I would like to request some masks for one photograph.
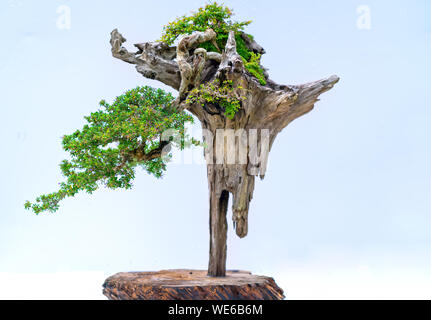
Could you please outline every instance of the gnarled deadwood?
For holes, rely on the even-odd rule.
[[[217,61],[220,60],[220,54],[212,52],[208,55],[206,50],[202,48],[195,49],[199,44],[209,41],[213,41],[216,37],[216,33],[211,29],[209,29],[204,32],[196,32],[191,35],[183,37],[178,43],[177,52],[177,61],[181,75],[181,83],[179,91],[179,102],[181,102],[186,96],[191,87],[196,87],[200,84],[202,72],[205,66],[206,60],[209,58],[213,59]],[[190,50],[194,50],[193,57],[190,56]]]
[[[254,39],[250,38],[250,36],[243,32],[240,32],[240,35],[243,40],[244,40],[247,47],[250,51],[252,51],[257,54],[264,54],[265,52],[264,48],[259,45]]]
[[[147,78],[158,80],[180,91],[180,99],[184,99],[192,88],[215,79],[232,81],[236,95],[246,98],[233,119],[227,118],[220,106],[209,103],[188,105],[187,109],[201,121],[202,127],[212,133],[212,137],[204,137],[207,146],[205,150],[210,197],[210,259],[208,273],[213,276],[221,276],[225,275],[226,249],[226,234],[227,228],[226,215],[229,193],[233,194],[232,217],[238,237],[247,236],[249,204],[253,196],[255,176],[265,177],[267,155],[278,133],[292,121],[312,110],[320,95],[333,87],[340,80],[336,75],[317,81],[301,85],[280,85],[271,80],[265,70],[266,85],[263,85],[244,68],[243,62],[236,49],[235,33],[230,32],[223,54],[209,53],[202,49],[195,49],[199,44],[214,38],[214,32],[211,30],[186,36],[180,40],[178,48],[168,46],[159,42],[153,42],[136,45],[140,51],[133,53],[128,52],[122,45],[126,40],[115,29],[111,34],[111,43],[113,56],[136,65],[136,69]],[[218,164],[216,153],[212,151],[219,145],[224,144],[225,135],[217,135],[217,129],[232,130],[236,132],[235,151],[245,142],[256,141],[255,147],[242,162],[229,163],[225,161]],[[249,50],[261,54],[266,51],[246,34],[240,34]],[[230,157],[229,150],[224,150],[223,159]],[[245,137],[242,132],[247,132]]]
[[[128,63],[136,65],[136,70],[147,78],[157,80],[177,90],[180,88],[181,80],[180,71],[177,62],[173,60],[176,56],[176,48],[168,46],[162,42],[149,42],[135,45],[139,50],[133,54],[121,45],[127,40],[115,29],[111,32],[111,51],[113,56]],[[171,53],[175,51],[175,55]]]
[[[241,56],[237,53],[236,46],[235,35],[233,31],[230,31],[227,41],[224,52],[223,52],[221,61],[216,75],[217,78],[228,77],[230,76],[231,80],[235,80],[238,78],[239,74],[244,72],[244,68],[243,63]],[[237,77],[232,77],[235,75]]]

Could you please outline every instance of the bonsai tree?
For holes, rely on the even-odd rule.
[[[113,103],[100,102],[102,109],[85,118],[88,123],[83,129],[63,137],[63,148],[70,153],[71,159],[63,161],[60,166],[67,182],[61,182],[59,191],[38,197],[34,203],[26,202],[25,207],[37,213],[47,210],[56,211],[61,200],[82,191],[93,193],[101,183],[110,188],[130,188],[136,167],[140,166],[156,177],[161,177],[170,158],[170,147],[184,148],[192,144],[204,146],[209,190],[210,250],[208,276],[225,276],[226,264],[227,213],[229,197],[233,197],[232,207],[234,228],[240,238],[247,236],[249,204],[252,199],[256,175],[264,178],[268,154],[278,133],[292,121],[312,110],[320,94],[332,88],[339,78],[334,76],[302,85],[281,85],[271,80],[266,69],[261,64],[260,59],[265,50],[244,29],[252,21],[236,22],[231,20],[233,14],[230,9],[216,3],[211,3],[188,16],[182,16],[164,27],[161,38],[157,41],[135,44],[136,52],[130,52],[123,45],[126,40],[116,29],[111,32],[111,50],[114,57],[136,66],[136,70],[145,77],[164,83],[178,91],[176,98],[160,89],[139,87],[117,97]],[[185,122],[193,122],[192,115],[200,121],[203,131],[203,144],[188,137],[184,127]]]

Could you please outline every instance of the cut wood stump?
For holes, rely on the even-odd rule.
[[[166,270],[155,272],[130,272],[118,273],[110,277],[105,280],[103,293],[111,300],[280,300],[284,299],[283,290],[279,287],[271,277],[254,275],[249,272],[237,270],[227,271],[225,277],[211,277],[207,275],[207,271],[178,269],[179,270]]]

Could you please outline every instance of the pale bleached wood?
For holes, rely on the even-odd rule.
[[[237,52],[234,32],[230,32],[225,49],[221,55],[217,53],[208,53],[202,49],[194,50],[201,43],[215,38],[213,30],[204,31],[183,37],[179,42],[179,48],[170,47],[160,42],[150,42],[136,45],[139,50],[132,54],[121,45],[127,40],[115,29],[111,34],[112,56],[136,65],[136,70],[148,78],[157,80],[180,91],[178,102],[201,121],[202,128],[212,132],[214,139],[207,142],[207,172],[210,200],[210,253],[208,273],[213,276],[224,276],[226,271],[226,239],[227,225],[226,216],[229,194],[233,197],[232,203],[233,223],[238,237],[246,237],[248,230],[248,219],[249,205],[253,196],[255,176],[265,177],[267,162],[255,163],[248,158],[248,163],[225,164],[216,164],[215,153],[208,153],[210,149],[218,145],[216,129],[269,130],[269,151],[278,133],[292,121],[312,110],[320,95],[333,87],[340,80],[336,75],[320,80],[300,85],[286,85],[278,84],[271,80],[265,70],[266,84],[263,85],[245,69],[241,58]],[[181,104],[191,89],[202,83],[213,81],[214,79],[229,80],[242,89],[236,89],[236,94],[245,98],[240,109],[233,119],[228,119],[220,107],[210,103],[189,105]],[[264,49],[245,34],[241,34],[249,50],[261,54],[265,53]],[[261,148],[263,139],[258,139],[257,150]],[[183,67],[179,68],[177,60]]]

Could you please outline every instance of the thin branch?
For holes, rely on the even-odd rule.
[[[145,154],[145,143],[141,145],[136,149],[132,151],[122,155],[122,160],[120,164],[113,169],[117,172],[120,170],[129,162],[132,161],[145,162],[153,160],[162,157],[164,152],[171,150],[165,148],[171,143],[167,141],[161,141],[158,147],[152,150]]]

